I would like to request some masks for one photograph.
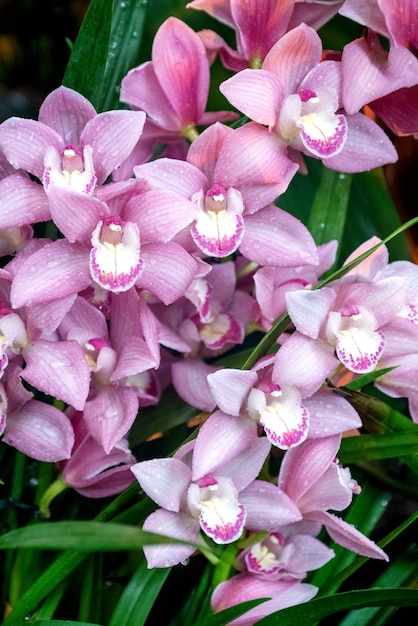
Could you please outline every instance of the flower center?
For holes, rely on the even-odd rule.
[[[91,242],[93,246],[90,255],[90,269],[92,277],[101,287],[116,293],[126,291],[132,287],[142,274],[143,266],[143,261],[140,257],[140,242],[138,226],[132,222],[123,222],[119,216],[113,216],[100,221],[93,232]]]

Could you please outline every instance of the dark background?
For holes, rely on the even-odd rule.
[[[74,42],[80,25],[90,0],[0,0],[0,122],[13,115],[36,118],[39,106],[48,93],[61,84],[70,53],[70,42]]]

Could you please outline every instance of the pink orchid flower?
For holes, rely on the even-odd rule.
[[[21,374],[23,379],[43,393],[60,399],[78,410],[83,409],[89,391],[90,375],[82,350],[76,342],[71,340],[59,341],[55,333],[60,322],[72,304],[73,298],[57,298],[53,304],[40,305],[16,311],[10,306],[6,281],[0,281],[4,292],[4,297],[0,302],[0,377],[15,359],[22,359],[25,365]]]
[[[149,145],[178,142],[185,149],[186,144],[184,137],[195,138],[197,126],[212,124],[216,121],[224,121],[237,119],[236,113],[225,111],[211,113],[205,111],[209,88],[210,78],[209,65],[204,47],[197,34],[185,22],[170,16],[159,28],[153,40],[152,61],[146,62],[128,72],[121,84],[121,101],[129,104],[132,108],[144,111],[148,115],[146,134]]]
[[[295,581],[266,581],[242,572],[217,586],[211,597],[211,607],[213,611],[218,612],[246,601],[261,598],[270,598],[227,624],[227,626],[252,626],[261,619],[285,608],[309,601],[316,595],[318,588],[312,585]]]
[[[352,42],[346,46],[343,52],[343,69],[347,77],[344,93],[344,104],[348,111],[356,108],[359,102],[367,103],[371,109],[395,134],[402,135],[416,134],[418,130],[418,95],[417,60],[413,52],[418,46],[418,33],[417,22],[418,16],[416,3],[409,0],[381,0],[373,1],[346,0],[339,12],[343,15],[370,28],[367,37]],[[389,52],[384,52],[375,33],[379,33],[390,40]],[[357,87],[353,89],[353,79]]]
[[[275,365],[276,357],[263,358],[252,370],[236,370],[232,368],[220,369],[207,375],[207,382],[215,404],[223,411],[244,421],[251,420],[260,423],[272,445],[284,450],[298,446],[308,438],[318,438],[340,433],[348,429],[360,427],[361,421],[358,415],[350,405],[330,391],[320,390],[306,398],[297,386],[281,383],[280,372]],[[232,397],[230,393],[231,388],[235,389]]]
[[[343,511],[351,502],[353,493],[359,492],[359,487],[356,482],[352,480],[349,470],[338,465],[336,459],[341,439],[340,434],[324,438],[306,441],[299,446],[288,451],[283,459],[279,474],[278,485],[297,505],[305,520],[319,522],[324,525],[331,538],[337,543],[352,551],[367,557],[388,560],[387,556],[383,550],[354,527],[329,511]]]
[[[322,61],[322,43],[316,32],[311,28],[303,24],[285,34],[273,47],[265,58],[260,70],[254,71],[246,69],[221,84],[220,90],[232,104],[251,119],[269,128],[282,146],[288,146],[289,156],[302,162],[295,151],[321,159],[326,166],[338,171],[349,172],[363,171],[397,160],[397,155],[392,143],[378,125],[361,113],[349,114],[343,110],[341,62],[331,60]],[[257,98],[252,97],[254,93],[258,94]]]
[[[287,31],[303,22],[317,28],[329,20],[337,11],[343,0],[333,0],[327,3],[319,2],[300,2],[296,0],[286,0],[279,2],[272,0],[205,0],[194,0],[186,6],[193,9],[203,10],[220,21],[228,25],[236,31],[237,45],[237,51],[231,49],[221,37],[211,30],[202,30],[199,34],[206,47],[211,61],[218,52],[224,66],[234,71],[239,71],[247,67],[259,67],[267,54],[273,46]]]
[[[139,298],[133,293],[115,296],[110,317],[110,334],[107,322],[103,314],[81,297],[77,298],[73,306],[60,324],[59,330],[63,339],[70,339],[77,342],[82,350],[91,373],[91,379],[89,395],[83,409],[83,418],[90,434],[106,453],[110,454],[115,445],[126,435],[138,412],[139,398],[135,385],[129,384],[133,378],[152,368],[158,367],[160,359],[158,346],[154,336],[150,349],[144,338],[139,319],[142,308],[138,302]]]
[[[182,447],[172,458],[139,462],[132,470],[144,491],[162,507],[150,515],[144,523],[143,529],[197,543],[200,529],[217,543],[224,544],[236,541],[245,528],[256,530],[273,527],[299,519],[299,514],[286,496],[280,492],[274,493],[275,487],[262,481],[255,480],[270,449],[270,445],[266,438],[258,438],[253,424],[242,425],[237,420],[218,411],[211,416],[202,427],[195,441]],[[180,562],[192,554],[195,547],[179,546],[146,546],[145,553],[149,567],[166,567]],[[226,439],[231,443],[227,446],[221,445]]]
[[[321,567],[336,555],[333,551],[314,536],[320,531],[320,525],[304,521],[300,521],[280,528],[270,533],[263,539],[244,549],[238,556],[238,562],[240,569],[265,580],[303,580],[306,576],[308,571],[312,571]]]
[[[166,190],[186,199],[194,208],[194,212],[190,211],[191,235],[192,241],[203,256],[222,258],[230,255],[238,249],[248,259],[261,264],[289,266],[318,263],[316,247],[308,231],[298,220],[271,204],[287,187],[297,167],[286,158],[272,135],[265,129],[259,129],[252,123],[233,130],[221,124],[214,124],[203,132],[191,145],[186,162],[170,159],[162,159],[134,167],[135,176],[146,181],[152,188]]]
[[[102,447],[89,435],[82,413],[67,410],[66,415],[70,420],[76,436],[70,458],[58,464],[63,480],[76,491],[85,497],[94,498],[102,498],[117,494],[127,488],[134,480],[130,467],[137,462],[129,449],[127,441],[123,440],[116,443],[109,453],[105,453]]]
[[[14,273],[11,298],[14,307],[29,305],[75,294],[89,288],[93,281],[106,290],[117,293],[129,290],[135,286],[149,290],[167,305],[183,295],[191,282],[197,269],[197,262],[178,244],[170,240],[182,226],[182,220],[168,220],[166,211],[172,209],[172,198],[159,193],[159,203],[156,208],[154,191],[145,191],[140,181],[129,181],[104,185],[93,199],[69,191],[57,206],[56,222],[67,238],[45,243],[32,254],[26,257]],[[151,211],[153,219],[148,219]]]
[[[15,118],[7,119],[0,127],[0,145],[10,163],[17,169],[21,169],[32,174],[42,180],[46,191],[52,186],[69,188],[81,193],[92,194],[96,186],[103,184],[111,172],[125,160],[139,139],[145,119],[144,113],[124,110],[106,112],[98,114],[88,100],[76,91],[60,86],[46,97],[39,111],[38,121]]]
[[[3,442],[22,452],[31,458],[47,462],[55,462],[70,458],[74,440],[74,432],[71,422],[63,412],[51,405],[33,398],[33,394],[24,387],[21,379],[23,371],[20,363],[13,362],[9,365],[0,385],[0,434]]]

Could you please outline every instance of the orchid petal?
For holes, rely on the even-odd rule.
[[[79,242],[90,243],[91,234],[99,221],[104,219],[109,215],[109,210],[106,204],[98,199],[78,192],[68,188],[62,188],[55,185],[51,185],[48,190],[48,198],[50,203],[51,215],[54,222],[70,243]]]
[[[217,468],[217,472],[223,476],[231,479],[239,492],[244,489],[252,482],[256,479],[260,472],[271,449],[271,445],[266,437],[258,437],[245,449],[222,464]]]
[[[262,65],[262,69],[269,71],[276,75],[282,82],[286,90],[286,94],[292,94],[297,92],[302,81],[308,72],[320,62],[322,53],[322,43],[319,36],[316,31],[305,24],[301,24],[292,30],[279,39],[266,56]]]
[[[208,256],[223,258],[235,252],[241,243],[244,232],[244,221],[242,215],[243,208],[242,197],[239,191],[232,188],[226,190],[222,187],[215,185],[206,195],[205,200],[199,204],[203,205],[197,216],[196,221],[191,230],[192,237],[197,246]]]
[[[361,418],[348,401],[331,391],[319,390],[311,397],[304,399],[304,405],[308,409],[310,416],[309,438],[319,438],[341,433],[350,430],[362,427]]]
[[[375,34],[371,41],[361,38],[351,42],[344,47],[342,58],[342,67],[345,78],[343,82],[343,99],[344,107],[348,114],[357,113],[365,104],[383,97],[399,89],[415,86],[417,81],[418,61],[410,51],[400,46],[391,47],[388,53],[384,51]]]
[[[199,521],[202,529],[216,544],[226,544],[237,540],[243,532],[246,516],[245,508],[238,502],[238,493],[232,481],[224,477],[221,476],[217,477],[209,477],[202,479],[198,482],[199,490],[199,501],[196,508],[200,511]]]
[[[307,440],[301,445],[287,451],[282,463],[279,476],[278,485],[296,504],[308,490],[322,476],[336,456],[340,445],[341,435],[335,435],[326,438],[314,440]]]
[[[300,265],[316,265],[318,261],[318,254],[316,246],[309,232],[303,224],[297,219],[276,206],[272,205],[245,217],[245,233],[240,248],[241,253],[247,258],[262,265],[271,265],[285,267],[296,267]]]
[[[190,255],[180,246],[173,242],[168,242],[164,244],[148,244],[144,245],[141,256],[144,261],[144,269],[141,277],[137,283],[138,286],[147,289],[153,293],[166,305],[170,304],[185,294],[194,277],[197,267],[197,263],[194,258]]]
[[[137,179],[145,179],[151,188],[163,189],[178,194],[179,196],[191,199],[193,195],[202,189],[206,188],[207,182],[206,176],[196,167],[190,163],[176,159],[160,158],[160,159],[134,167],[134,174]]]
[[[44,155],[49,146],[54,146],[59,153],[63,148],[63,143],[61,138],[54,130],[38,121],[13,117],[6,120],[1,124],[0,133],[0,146],[10,163],[17,169],[22,169],[42,179],[44,168]]]
[[[290,317],[297,330],[305,335],[314,339],[318,338],[321,328],[326,321],[331,308],[336,298],[336,292],[331,288],[326,287],[315,291],[307,290],[298,290],[287,293],[285,297],[287,309]]]
[[[274,530],[285,524],[289,524],[300,520],[302,516],[296,504],[283,492],[274,485],[265,481],[259,480],[255,480],[243,490],[240,493],[239,499],[241,504],[245,506],[247,513],[246,528],[253,531]]]
[[[265,398],[265,404],[259,412],[252,405],[252,393],[251,391],[248,400],[248,411],[251,416],[257,415],[260,422],[263,427],[268,439],[272,445],[285,450],[301,444],[307,437],[309,429],[309,414],[307,410],[301,403],[300,395],[293,387],[283,387],[268,393],[263,394]],[[256,392],[260,390],[253,390]]]
[[[352,327],[346,330],[342,330],[337,333],[337,339],[336,352],[339,359],[350,371],[361,374],[367,373],[374,370],[383,351],[385,346],[384,334],[380,331],[372,331],[365,328]]]
[[[246,398],[251,389],[256,383],[258,379],[256,372],[252,371],[238,370],[230,368],[225,368],[213,373],[209,374],[207,380],[212,397],[221,410],[229,415],[238,416],[241,411]],[[230,392],[233,388],[233,393]]]
[[[366,171],[388,163],[392,163],[397,161],[398,157],[397,153],[392,143],[384,131],[373,121],[361,113],[356,113],[346,117],[348,124],[347,131],[347,138],[344,146],[340,153],[334,156],[327,157],[324,161],[324,165],[332,169],[346,173],[352,173]]]
[[[372,541],[360,532],[351,524],[349,524],[340,518],[330,513],[322,511],[316,511],[309,514],[309,519],[321,522],[325,526],[328,533],[333,540],[347,549],[367,557],[390,561],[385,552]]]
[[[331,376],[339,363],[334,354],[334,348],[325,342],[311,339],[295,331],[280,348],[276,356],[273,372],[273,380],[278,380],[280,384],[293,386],[297,387],[303,397],[309,396],[320,388],[326,378]]]
[[[180,397],[192,406],[197,408],[202,411],[210,412],[215,409],[216,403],[212,396],[208,382],[208,376],[212,375],[217,369],[216,367],[208,364],[198,359],[191,358],[174,363],[171,368],[172,383]]]
[[[85,126],[90,120],[96,116],[96,111],[91,103],[82,95],[76,91],[61,85],[47,96],[40,106],[38,120],[53,129],[62,138],[64,143],[79,146],[80,142],[80,137]]]
[[[201,171],[212,185],[214,181],[214,175],[216,163],[220,153],[223,143],[227,136],[233,133],[233,129],[223,124],[216,122],[204,130],[191,144],[187,154],[187,161]]]
[[[283,0],[278,3],[274,0],[248,0],[245,2],[231,2],[231,10],[234,21],[240,48],[247,59],[263,59],[272,46],[283,36],[294,7],[294,0]]]
[[[250,122],[235,130],[225,137],[214,172],[214,180],[225,187],[233,187],[239,190],[243,198],[245,209],[245,214],[253,213],[273,202],[280,194],[284,193],[297,170],[297,165],[288,158],[284,147],[280,145],[275,134],[255,123]]]
[[[146,117],[145,113],[141,111],[114,110],[98,114],[88,122],[83,131],[80,140],[81,146],[91,146],[95,172],[98,184],[102,184],[111,172],[119,166],[130,154],[141,136]]]
[[[88,250],[78,244],[72,244],[62,239],[47,244],[26,258],[19,267],[12,282],[11,295],[12,307],[18,308],[43,302],[47,302],[74,294],[88,287],[91,283],[91,278],[88,266]]]
[[[193,546],[164,544],[152,546],[144,546],[144,553],[147,560],[148,568],[164,568],[176,565],[186,560],[195,550],[195,546],[198,542],[199,532],[200,528],[198,520],[192,518],[188,515],[180,514],[163,509],[159,509],[146,518],[142,527],[144,531],[155,533],[181,540],[190,542],[196,544]]]
[[[90,386],[90,372],[82,349],[76,341],[65,341],[55,342],[43,340],[38,340],[29,344],[24,350],[24,355],[26,366],[21,375],[30,384],[44,393],[62,400],[78,410],[83,410]]]
[[[170,511],[179,512],[181,507],[184,502],[191,479],[191,470],[180,460],[173,458],[163,458],[161,459],[155,459],[138,463],[132,466],[131,470],[145,493],[160,506]]]
[[[244,613],[227,625],[229,626],[251,626],[262,618],[287,607],[305,602],[309,600],[316,595],[318,588],[311,585],[301,583],[297,581],[269,580],[243,573],[232,577],[228,580],[218,585],[212,595],[211,602],[212,610],[217,612],[246,601],[261,598],[273,598]]]
[[[209,86],[209,65],[204,47],[198,36],[185,22],[170,16],[159,28],[154,38],[152,52],[152,58],[156,76],[164,92],[170,95],[171,105],[179,116],[183,129],[190,125],[198,124],[202,115],[205,110]]]
[[[215,411],[203,425],[200,430],[196,441],[193,459],[193,480],[197,480],[208,474],[217,473],[218,468],[232,459],[252,445],[257,438],[256,425],[250,421],[227,415],[220,411]],[[223,446],[225,441],[230,442],[227,447]]]
[[[228,100],[232,105],[248,117],[258,123],[273,128],[276,124],[281,103],[283,99],[283,85],[281,81],[273,72],[262,69],[255,71],[251,69],[245,69],[220,84],[220,91]],[[257,93],[257,98],[253,98],[255,93]]]
[[[187,227],[196,217],[197,209],[196,205],[184,197],[173,192],[160,189],[151,189],[128,202],[124,210],[123,215],[126,221],[136,222],[140,227],[141,243],[167,242],[183,229]]]
[[[63,412],[48,404],[35,400],[29,400],[24,406],[8,415],[6,427],[3,438],[4,442],[19,450],[31,458],[47,462],[54,462],[70,458],[74,440],[74,433],[70,422]]]
[[[126,76],[122,79],[120,97],[121,101],[146,112],[151,120],[157,125],[169,131],[177,131],[181,130],[181,121],[177,113],[174,109],[169,98],[165,93],[159,83],[155,73],[153,62],[145,62],[138,67],[130,70]]]
[[[127,433],[135,419],[138,409],[138,397],[134,389],[129,387],[115,387],[111,386],[102,388],[97,391],[96,395],[85,403],[84,410],[84,418],[88,426],[89,431],[92,436],[103,448],[105,452],[109,453],[112,449]]]
[[[51,218],[47,195],[41,185],[30,180],[26,174],[20,173],[14,173],[0,181],[0,194],[1,208],[0,215],[1,229],[46,221]]]

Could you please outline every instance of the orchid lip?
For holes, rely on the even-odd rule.
[[[92,247],[90,255],[90,270],[93,278],[102,288],[117,293],[129,290],[141,276],[143,269],[143,261],[140,256],[140,243],[138,226],[132,222],[123,222],[119,216],[113,216],[99,222],[92,234]]]

